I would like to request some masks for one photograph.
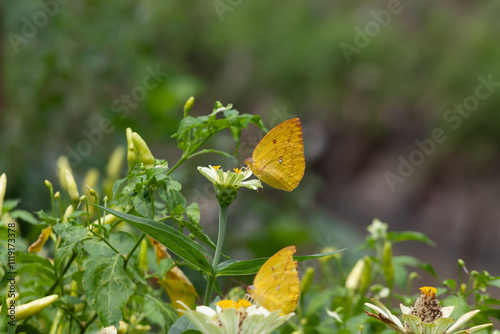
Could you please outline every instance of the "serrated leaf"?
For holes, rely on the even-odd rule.
[[[201,246],[180,232],[165,223],[160,223],[153,220],[147,219],[116,211],[111,209],[96,205],[97,207],[122,219],[167,247],[171,251],[195,267],[206,273],[210,273],[212,270],[209,260],[211,257],[209,253]]]
[[[261,258],[249,260],[239,261],[233,259],[220,263],[216,271],[216,276],[227,276],[248,275],[252,274],[257,273],[260,268],[270,257],[266,258]],[[345,250],[344,248],[340,250],[326,253],[315,254],[311,255],[303,255],[293,256],[294,260],[297,260],[298,262],[302,262],[323,257],[337,253]]]
[[[85,295],[90,307],[98,314],[101,324],[105,327],[112,326],[119,327],[119,321],[123,319],[123,315],[122,310],[129,298],[134,292],[136,287],[125,272],[123,268],[123,258],[118,255],[114,257],[95,259],[88,264],[83,277],[82,284],[85,291]]]

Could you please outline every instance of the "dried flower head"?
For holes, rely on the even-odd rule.
[[[375,311],[376,314],[365,311],[368,316],[375,318],[383,322],[388,326],[400,333],[405,334],[418,334],[431,333],[436,334],[467,333],[471,333],[493,325],[490,323],[477,326],[459,332],[455,332],[458,328],[471,319],[480,310],[475,310],[462,315],[456,322],[450,316],[454,310],[454,306],[441,307],[436,296],[437,290],[433,287],[420,287],[421,294],[416,301],[414,307],[410,308],[400,304],[403,315],[404,324],[396,317],[381,302],[376,299],[371,299],[375,304],[365,303],[365,305]]]

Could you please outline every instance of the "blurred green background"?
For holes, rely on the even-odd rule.
[[[258,193],[243,190],[231,208],[226,253],[238,258],[268,255],[286,245],[296,244],[302,254],[328,246],[352,249],[344,255],[352,256],[374,217],[390,224],[392,230],[413,230],[425,233],[438,243],[436,248],[410,243],[395,249],[395,254],[407,253],[433,263],[442,277],[456,275],[456,259],[463,258],[469,269],[487,270],[497,276],[500,257],[500,156],[500,87],[494,86],[467,117],[448,109],[474,95],[482,77],[500,83],[499,2],[367,1],[362,2],[304,1],[273,2],[255,1],[136,1],[29,0],[1,2],[0,171],[8,173],[8,197],[22,199],[21,207],[34,212],[50,206],[44,179],[57,183],[53,166],[58,156],[79,150],[86,153],[69,160],[79,182],[90,167],[104,172],[109,156],[117,145],[125,145],[125,127],[130,126],[147,141],[156,157],[167,159],[171,165],[181,156],[171,136],[177,128],[185,101],[195,95],[194,115],[210,113],[216,100],[232,104],[241,112],[260,114],[269,128],[286,119],[299,115],[303,125],[307,172],[296,192],[287,193],[268,188]],[[210,185],[196,170],[196,165],[221,164],[224,168],[234,167],[218,156],[201,156],[188,162],[174,174],[183,182],[187,199],[201,201],[202,225],[215,239],[217,207]],[[439,127],[446,136],[407,178],[391,187],[386,180],[387,172],[397,174],[401,157],[407,160],[418,147],[414,140],[425,141]],[[240,162],[249,156],[262,134],[254,125],[242,134]],[[228,132],[209,144],[234,153]],[[357,51],[346,57],[341,47],[348,44]],[[23,231],[35,240],[37,232]],[[91,136],[96,144],[85,146]]]

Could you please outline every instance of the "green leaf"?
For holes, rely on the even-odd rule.
[[[175,310],[168,304],[161,300],[157,300],[157,299],[148,294],[149,295],[143,295],[144,299],[144,307],[143,311],[147,319],[153,323],[157,324],[163,328],[170,328],[173,323],[179,318]]]
[[[154,178],[157,182],[158,181],[164,180],[169,178],[167,174],[168,168],[158,167],[154,167],[156,168],[151,168],[146,170],[146,179],[148,183],[153,181]]]
[[[3,213],[4,213],[12,211],[18,205],[20,201],[20,199],[6,199],[3,201],[2,212]]]
[[[230,161],[237,162],[237,160],[233,155],[229,154],[229,153],[214,149],[204,149],[190,155],[190,158],[195,157],[195,156],[204,154],[213,153],[221,155],[229,159]]]
[[[456,283],[455,280],[451,279],[446,279],[443,283],[443,285],[447,286],[453,291],[454,291],[456,287]]]
[[[127,176],[126,178],[125,176],[124,178],[116,180],[113,185],[112,190],[113,198],[117,199],[116,198],[118,193],[118,191],[122,184],[128,180]]]
[[[36,282],[37,286],[50,286],[55,281],[56,277],[53,264],[47,259],[41,257],[36,254],[26,253],[20,251],[16,251],[16,269],[18,277],[36,277]]]
[[[200,213],[198,203],[192,203],[187,207],[185,212],[189,220],[189,221],[182,220],[184,225],[191,233],[204,243],[213,249],[217,248],[215,244],[205,233],[204,235],[203,230],[199,224],[200,218]]]
[[[120,212],[107,208],[101,206],[95,205],[101,209],[118,217],[140,230],[167,247],[170,250],[193,266],[199,269],[205,273],[211,273],[212,269],[209,259],[211,258],[210,254],[201,246],[180,232],[164,223],[160,223],[153,220],[143,218]]]
[[[90,237],[87,236],[88,231],[85,227],[79,226],[74,226],[70,224],[67,223],[63,224],[58,224],[54,226],[54,231],[61,236],[61,242],[59,246],[56,250],[54,258],[54,265],[57,273],[61,268],[62,264],[67,255],[72,252],[73,249],[78,242]]]
[[[168,271],[174,267],[174,261],[170,258],[167,257],[167,258],[162,259],[158,265],[158,268],[157,273],[159,277],[163,277]]]
[[[199,225],[200,217],[200,212],[198,203],[192,203],[187,207],[186,208],[186,214],[189,220],[192,224]]]
[[[109,239],[109,243],[121,254],[127,254],[134,245],[136,241],[135,237],[129,233],[124,231],[119,231],[112,234]],[[84,249],[89,253],[90,257],[94,258],[115,256],[116,255],[115,251],[110,248],[105,242],[97,238],[92,239],[87,241],[83,244]]]
[[[168,209],[171,213],[172,215],[176,214],[180,214],[184,211],[183,207],[184,208],[187,202],[185,197],[178,191],[172,190],[169,188],[167,192],[166,204]]]
[[[151,192],[149,189],[145,189],[140,193],[134,197],[133,202],[135,210],[144,217],[149,218],[153,218],[153,212],[151,202]]]
[[[183,316],[177,320],[168,331],[168,334],[188,334],[186,333],[192,334],[196,334],[200,333],[200,332],[192,328],[196,328],[194,326],[186,316]]]
[[[59,220],[60,219],[51,216],[47,214],[42,210],[35,212],[38,216],[40,220],[50,225],[56,224]]]
[[[232,260],[225,261],[219,264],[216,271],[216,276],[227,276],[248,275],[252,274],[257,273],[260,268],[269,258],[260,258],[256,259],[242,261]],[[304,255],[294,256],[294,260],[297,260],[298,262],[302,262],[323,257],[337,253],[346,250],[344,249],[326,253],[315,254],[311,255]]]
[[[122,310],[129,298],[134,292],[136,287],[125,272],[123,268],[124,263],[122,257],[118,255],[114,257],[102,258],[93,260],[88,264],[82,280],[83,287],[85,291],[85,295],[90,307],[98,314],[101,324],[105,327],[112,326],[119,327],[119,321],[123,319]]]
[[[68,295],[65,295],[65,296],[58,298],[57,302],[61,302],[67,304],[75,305],[85,302],[80,299],[76,297]]]
[[[15,210],[10,213],[10,214],[15,220],[20,219],[32,225],[39,225],[40,223],[32,214],[24,210]]]
[[[432,246],[436,246],[436,243],[429,238],[424,234],[419,232],[410,231],[406,231],[404,232],[388,232],[388,238],[395,243],[395,242],[408,241],[418,241],[423,242]]]
[[[430,263],[423,263],[419,265],[420,268],[426,271],[430,274],[435,278],[439,280],[440,280],[439,276],[438,275],[435,271],[433,267]]]

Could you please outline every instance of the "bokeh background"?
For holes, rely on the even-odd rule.
[[[296,244],[303,255],[327,246],[350,249],[344,256],[354,257],[373,218],[388,222],[391,230],[423,232],[436,242],[436,247],[412,242],[397,245],[393,253],[413,255],[433,264],[441,278],[457,278],[457,259],[464,259],[468,269],[485,270],[500,276],[500,85],[499,1],[309,1],[270,2],[266,1],[141,1],[25,0],[0,3],[1,32],[0,47],[0,172],[8,173],[8,198],[21,198],[20,207],[33,212],[50,206],[44,179],[57,183],[54,164],[59,156],[86,147],[85,153],[70,161],[79,183],[91,167],[104,172],[110,155],[117,145],[125,146],[125,128],[129,126],[142,135],[157,158],[165,158],[172,164],[181,156],[172,136],[182,116],[182,106],[191,95],[196,98],[193,115],[209,114],[216,100],[232,104],[241,112],[260,114],[269,128],[295,115],[302,119],[307,168],[303,181],[291,194],[265,187],[263,192],[241,191],[238,200],[231,206],[226,253],[238,258],[268,256],[285,245]],[[233,166],[219,156],[204,155],[189,161],[173,175],[182,181],[187,199],[200,201],[203,228],[215,238],[217,206],[209,185],[196,170],[197,165]],[[240,163],[249,155],[263,133],[253,126],[243,132]],[[397,175],[402,159],[419,161],[413,172],[391,185],[387,181],[388,172]],[[429,141],[435,129],[442,129],[442,141],[419,160],[417,141]],[[235,149],[228,132],[209,144],[233,153]],[[488,97],[474,100],[481,78],[492,81]],[[156,87],[144,89],[144,78],[157,71]],[[452,108],[465,102],[472,111],[461,114]],[[24,234],[35,240],[38,232],[25,228]],[[92,133],[96,145],[81,146]],[[108,121],[106,131],[102,131],[102,121]]]

